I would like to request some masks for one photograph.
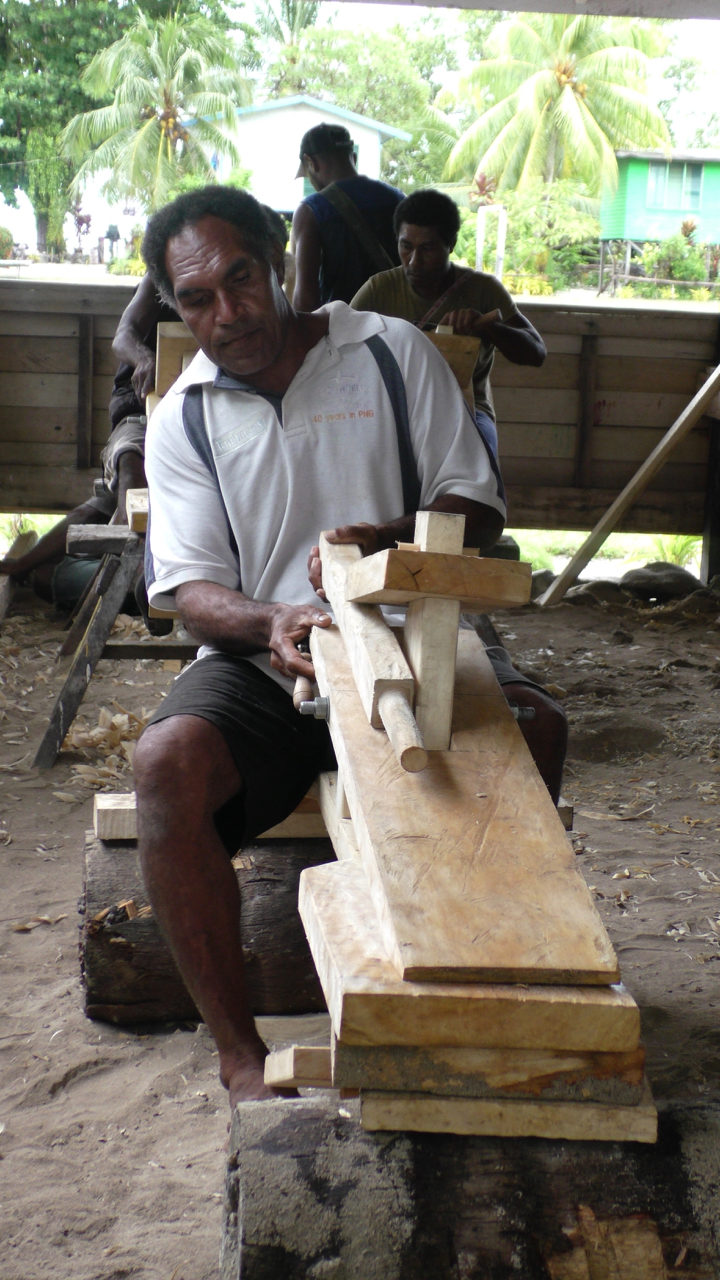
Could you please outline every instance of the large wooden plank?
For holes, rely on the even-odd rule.
[[[77,334],[73,337],[60,337],[46,336],[32,340],[15,332],[5,336],[0,346],[0,372],[61,373],[77,372],[78,362]]]
[[[29,312],[41,315],[45,313],[60,313],[75,316],[82,314],[106,314],[119,316],[134,294],[136,284],[128,284],[109,276],[106,283],[98,283],[94,281],[75,283],[56,282],[38,279],[28,280],[0,280],[0,311]]]
[[[539,519],[543,528],[580,530],[592,527],[601,517],[617,495],[618,490],[580,490],[569,484],[564,487],[552,487],[545,484],[533,486],[531,476],[526,472],[522,478],[513,470],[513,481],[508,480],[509,468],[504,468],[508,493],[508,528],[537,528]],[[704,493],[697,491],[674,492],[650,487],[618,522],[618,530],[641,533],[664,532],[702,534],[704,513]]]
[[[335,1035],[346,1044],[429,1046],[633,1053],[639,1048],[640,1018],[636,1004],[623,986],[597,987],[412,982],[400,980],[384,949],[363,869],[355,861],[349,860],[304,871],[300,879],[299,909],[328,1006]]]
[[[393,1130],[505,1137],[654,1143],[657,1138],[657,1114],[648,1087],[642,1103],[629,1106],[584,1102],[445,1098],[434,1098],[421,1094],[361,1091],[361,1122],[366,1131]]]
[[[426,770],[409,778],[398,766],[386,737],[367,726],[340,633],[335,629],[313,631],[311,645],[318,687],[330,700],[330,728],[357,839],[386,946],[401,976],[428,980],[610,983],[617,979],[617,960],[574,858],[565,831],[474,631],[460,631],[451,752],[430,752]]]
[[[704,366],[702,362],[697,360],[652,359],[646,358],[641,360],[631,357],[614,356],[607,359],[598,359],[597,370],[597,388],[599,394],[615,389],[639,391],[651,391],[664,394],[682,394],[688,399],[694,395],[697,385],[697,376]]]
[[[330,1080],[336,1088],[428,1093],[443,1096],[587,1100],[626,1105],[638,1104],[642,1096],[645,1053],[643,1048],[628,1053],[585,1053],[536,1049],[492,1049],[433,1046],[373,1046],[351,1045],[339,1040],[333,1033],[331,1037]]]
[[[77,376],[70,373],[45,374],[17,373],[0,373],[0,398],[6,405],[39,406],[50,409],[57,407],[67,407],[77,410]]]
[[[550,354],[541,366],[525,366],[514,364],[504,359],[495,359],[491,380],[493,391],[503,386],[533,388],[544,391],[552,389],[559,390],[576,388],[578,381],[578,356],[573,354]]]

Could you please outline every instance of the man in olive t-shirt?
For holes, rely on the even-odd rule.
[[[350,303],[353,308],[403,318],[428,331],[440,324],[451,326],[456,334],[477,336],[482,343],[473,375],[473,387],[476,423],[483,437],[497,456],[497,432],[489,378],[496,348],[513,363],[540,366],[547,352],[541,336],[519,310],[510,295],[494,275],[465,268],[449,261],[456,242],[461,219],[456,204],[445,194],[431,189],[414,192],[395,207],[394,220],[401,266],[372,276],[357,292]]]

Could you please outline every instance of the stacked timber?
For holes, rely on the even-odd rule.
[[[644,1082],[639,1010],[619,980],[618,963],[560,821],[476,634],[457,630],[456,599],[506,606],[518,588],[518,565],[491,560],[485,586],[468,585],[472,573],[483,575],[482,560],[468,568],[465,557],[443,550],[433,566],[434,514],[414,549],[400,550],[406,571],[403,587],[393,551],[360,561],[358,550],[321,544],[324,581],[339,627],[313,632],[311,646],[319,690],[329,700],[331,733],[339,768],[337,783],[324,778],[320,802],[340,862],[305,870],[300,878],[300,911],[330,1013],[332,1038],[325,1057],[325,1081],[337,1089],[359,1090],[362,1127],[476,1134],[655,1141],[656,1113]],[[418,683],[416,706],[424,734],[438,728],[434,697],[444,698],[448,634],[457,660],[447,743],[428,750],[425,767],[409,772],[391,736],[372,726],[372,695],[357,633],[367,626],[371,602],[398,603],[402,594],[422,615],[412,620],[411,666]],[[294,1049],[268,1059],[267,1079],[276,1084],[319,1082],[323,1063]],[[376,688],[386,691],[396,673],[375,665]]]

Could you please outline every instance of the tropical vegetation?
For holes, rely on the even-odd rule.
[[[109,172],[104,191],[118,200],[131,194],[150,212],[169,200],[179,179],[194,174],[212,182],[219,157],[228,157],[236,165],[240,158],[234,136],[237,125],[236,107],[251,100],[250,85],[235,44],[207,18],[199,14],[178,14],[152,21],[140,12],[133,26],[107,48],[99,51],[80,76],[85,91],[99,101],[113,94],[112,103],[75,116],[60,135],[61,150],[76,166],[70,192],[80,195],[90,174]]]
[[[662,52],[667,42],[657,26],[638,21],[584,15],[521,14],[493,27],[487,39],[487,55],[466,76],[460,89],[472,99],[478,116],[452,147],[446,170],[449,177],[486,175],[495,181],[498,191],[517,190],[539,181],[550,183],[562,178],[584,182],[590,195],[599,195],[603,184],[616,182],[617,168],[614,151],[620,148],[665,148],[670,144],[667,123],[648,97],[646,83],[649,60]]]

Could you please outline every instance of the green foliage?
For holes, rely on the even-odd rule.
[[[93,103],[79,75],[97,52],[114,42],[137,18],[137,9],[123,0],[15,0],[0,0],[0,192],[9,204],[15,205],[15,187],[26,191],[33,202],[35,157],[27,152],[30,135],[43,135],[57,151],[56,140],[70,116],[86,111]],[[35,192],[41,203],[34,207],[43,221],[38,229],[41,240],[47,223],[50,240],[60,247],[56,226],[59,211],[48,202],[47,187],[55,185],[46,172]],[[221,0],[185,0],[185,11],[201,11],[220,29],[230,25]],[[155,18],[172,11],[178,0],[141,0],[147,18]],[[67,197],[63,214],[73,201]]]
[[[599,230],[596,201],[589,198],[578,183],[559,181],[548,186],[539,183],[519,191],[503,193],[501,201],[508,214],[503,279],[510,292],[541,296],[582,282],[584,272],[596,261]],[[461,213],[462,224],[456,253],[471,266],[475,266],[475,210],[463,209]],[[498,220],[490,214],[486,219],[483,269],[493,271],[496,259]]]
[[[388,139],[383,148],[382,177],[407,190],[438,181],[444,160],[456,134],[448,118],[431,104],[431,94],[443,71],[453,64],[454,54],[444,43],[439,27],[427,23],[425,33],[412,34],[406,29],[391,34],[320,27],[306,29],[297,45],[282,45],[267,67],[262,94],[269,99],[303,93],[377,120],[387,122],[412,134],[410,141]]]
[[[180,12],[153,22],[139,11],[133,25],[116,42],[98,52],[80,76],[85,91],[101,103],[112,94],[112,103],[75,116],[61,133],[62,151],[77,167],[71,190],[78,196],[88,175],[110,169],[111,177],[103,189],[110,198],[134,198],[149,212],[164,204],[179,180],[188,175],[201,175],[205,181],[215,181],[212,154],[229,156],[236,165],[240,161],[234,137],[237,130],[236,106],[250,101],[250,87],[242,65],[255,56],[253,47],[244,52],[208,19],[196,13]]]
[[[132,276],[141,277],[146,274],[147,269],[143,259],[138,256],[132,256],[128,257],[116,257],[111,260],[107,267],[108,273],[124,276]]]
[[[702,538],[690,535],[656,535],[653,539],[657,560],[684,567],[698,563],[702,552]]]
[[[669,136],[665,120],[646,95],[646,75],[649,59],[662,53],[666,41],[658,26],[633,19],[619,19],[586,15],[520,14],[492,28],[486,39],[487,54],[462,81],[461,92],[472,102],[476,118],[451,151],[446,170],[449,177],[471,177],[473,172],[494,176],[502,193],[540,180],[549,183],[561,177],[584,182],[590,193],[599,195],[604,183],[617,181],[616,149],[667,146]]]
[[[6,259],[10,258],[14,241],[12,233],[5,227],[0,226],[0,259]]]
[[[265,0],[261,6],[256,6],[256,17],[257,29],[262,37],[274,44],[296,45],[307,28],[314,26],[318,19],[319,7],[315,0]]]

